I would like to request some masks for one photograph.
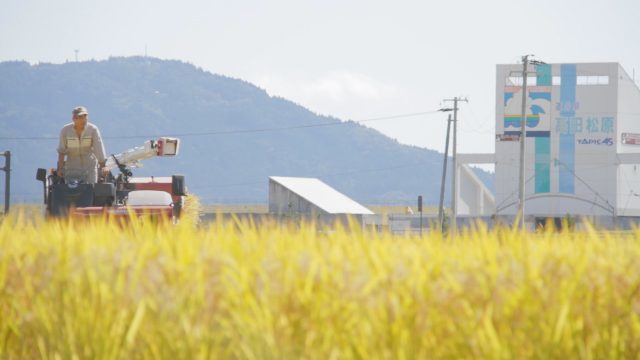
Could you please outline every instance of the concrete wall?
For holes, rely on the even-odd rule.
[[[365,216],[361,225],[368,229],[372,229],[382,232],[390,232],[396,234],[411,234],[416,235],[420,233],[420,219],[419,214],[390,214],[384,215]],[[311,221],[310,219],[301,217],[296,218],[284,217],[271,214],[259,213],[241,213],[227,214],[205,213],[200,218],[200,225],[205,226],[218,220],[248,222],[258,225],[279,223],[284,226],[301,226],[301,220]],[[572,217],[576,230],[586,230],[585,220],[598,229],[625,230],[631,229],[640,223],[640,217],[631,217],[594,216],[586,218]],[[516,220],[511,216],[489,217],[459,216],[457,220],[458,229],[473,227],[478,221],[482,222],[490,229],[499,226],[511,227]],[[423,216],[422,225],[422,233],[425,234],[431,231],[440,231],[437,225],[437,217],[431,214]],[[321,232],[325,229],[332,229],[336,222],[330,222],[326,219],[315,222]],[[529,230],[535,230],[534,217],[530,217],[526,225]],[[338,217],[336,220],[347,227],[349,223],[346,217]]]
[[[203,225],[218,221],[237,221],[241,222],[252,223],[258,226],[272,224],[277,224],[291,226],[299,226],[304,223],[312,223],[321,228],[333,228],[337,223],[346,228],[354,225],[359,227],[364,226],[378,226],[380,223],[374,220],[368,220],[359,215],[350,216],[346,215],[318,215],[314,216],[310,215],[296,214],[292,215],[260,213],[205,213],[200,216],[200,223]]]

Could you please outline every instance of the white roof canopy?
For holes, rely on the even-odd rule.
[[[281,177],[273,176],[269,179],[278,183],[326,212],[330,214],[362,214],[371,215],[374,213],[365,207],[316,178]]]

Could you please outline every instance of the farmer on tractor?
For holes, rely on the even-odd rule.
[[[73,122],[68,124],[63,127],[60,133],[59,144],[57,149],[58,155],[58,159],[57,168],[58,176],[81,181],[90,184],[95,184],[98,179],[97,172],[98,166],[103,177],[109,173],[109,169],[105,166],[106,162],[106,158],[105,151],[99,129],[94,125],[88,122],[88,113],[86,108],[82,106],[78,106],[72,110]]]
[[[132,212],[175,220],[179,217],[186,195],[183,175],[174,175],[167,177],[133,177],[130,168],[142,167],[141,161],[155,157],[174,156],[178,154],[179,138],[164,137],[145,141],[143,145],[128,149],[121,153],[106,155],[98,127],[87,122],[87,110],[83,107],[76,107],[73,111],[73,122],[64,126],[61,131],[57,150],[59,155],[57,170],[48,172],[43,167],[37,170],[36,179],[42,182],[46,215],[54,217],[71,216],[84,218],[95,216],[103,216],[128,217]],[[115,170],[120,173],[115,177],[110,170]],[[97,177],[100,169],[101,179]]]

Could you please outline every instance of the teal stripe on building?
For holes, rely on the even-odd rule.
[[[546,193],[550,192],[550,171],[551,163],[550,138],[548,134],[546,137],[535,137],[535,165],[534,169],[535,193]],[[552,78],[551,65],[547,64],[540,65],[536,65],[536,86],[552,86]],[[549,92],[548,97],[548,101],[550,101],[551,97]]]
[[[574,178],[575,164],[575,135],[574,130],[569,129],[567,133],[560,133],[559,150],[559,192],[566,193],[575,194],[575,182]],[[560,116],[569,119],[575,117],[576,101],[577,69],[576,64],[561,64],[561,71],[560,100]]]
[[[550,137],[535,137],[535,193],[546,193],[550,192],[550,165],[551,161],[550,152]]]
[[[537,86],[551,86],[552,84],[552,78],[551,65],[549,64],[539,64],[541,65],[536,65],[536,78]]]

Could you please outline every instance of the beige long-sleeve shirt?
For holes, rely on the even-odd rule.
[[[98,163],[104,163],[106,159],[105,151],[99,129],[94,125],[87,122],[83,131],[79,137],[74,128],[74,124],[70,123],[64,126],[61,131],[57,150],[59,154],[66,155],[66,159],[63,171],[67,179],[74,178],[82,180],[88,183],[95,183],[97,180],[97,167]]]

